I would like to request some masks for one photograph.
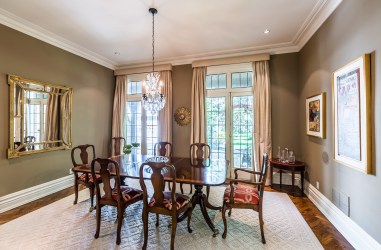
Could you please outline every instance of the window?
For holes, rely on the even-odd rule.
[[[31,136],[35,137],[36,141],[39,142],[44,141],[45,124],[46,116],[45,117],[48,94],[34,91],[25,91],[25,97],[24,95],[25,100],[24,111],[24,136]]]
[[[223,158],[229,160],[232,168],[245,168],[252,169],[253,165],[253,132],[254,123],[252,85],[253,87],[251,63],[246,64],[241,64],[218,66],[208,67],[206,79],[206,126],[207,141],[211,148],[211,158]]]
[[[154,146],[156,142],[158,142],[159,129],[158,116],[157,114],[153,115],[149,112],[144,112],[143,108],[141,104],[141,97],[143,84],[146,74],[136,74],[128,76],[127,91],[127,99],[123,132],[126,139],[126,143],[130,144],[134,142],[139,142],[141,145],[140,149],[142,154],[153,155],[154,153]]]

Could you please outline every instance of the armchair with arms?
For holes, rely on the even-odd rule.
[[[259,216],[259,222],[261,234],[262,242],[264,244],[266,243],[264,234],[263,225],[263,197],[265,185],[268,166],[268,156],[265,152],[263,155],[262,168],[260,172],[256,171],[252,171],[243,169],[235,169],[235,179],[231,180],[229,186],[225,190],[223,199],[223,203],[222,214],[224,225],[224,231],[222,236],[225,240],[227,233],[227,225],[225,213],[229,208],[229,215],[230,217],[232,208],[247,209],[252,209],[258,212]],[[246,180],[238,180],[238,171],[246,172],[259,177],[257,182],[254,182]]]

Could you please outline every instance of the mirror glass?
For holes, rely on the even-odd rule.
[[[67,149],[71,148],[71,119],[72,97],[72,89],[67,87],[25,79],[18,76],[8,75],[8,82],[10,89],[10,120],[9,124],[10,130],[9,141],[8,158],[13,158],[23,155],[62,149]]]

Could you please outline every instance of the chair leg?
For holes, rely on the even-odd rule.
[[[77,204],[78,198],[78,184],[77,175],[74,175],[74,188],[75,196],[74,203],[72,204]]]
[[[229,218],[230,217],[232,212],[232,208],[230,208],[228,214]]]
[[[183,187],[183,183],[180,183],[180,186],[181,194],[184,194]]]
[[[227,234],[227,226],[226,215],[225,215],[227,208],[226,204],[224,202],[222,210],[222,215],[224,226],[224,231],[222,235],[222,238],[225,239]],[[231,207],[230,210],[231,212]]]
[[[193,231],[190,226],[191,219],[193,210],[193,207],[191,206],[189,207],[187,213],[188,211],[188,218],[187,222],[188,232],[190,233],[194,232]]]
[[[171,238],[171,244],[170,249],[173,250],[174,250],[174,245],[176,233],[177,225],[177,218],[174,216],[172,216],[172,223]]]
[[[143,208],[142,218],[144,231],[144,241],[142,249],[145,250],[147,248],[148,232],[148,211],[147,213],[146,208]]]
[[[206,195],[207,199],[209,199],[210,190],[210,186],[207,186],[206,189],[207,194]]]
[[[123,215],[124,211],[120,205],[117,208],[118,219],[117,230],[117,235],[116,244],[119,245],[120,245],[121,241],[121,230],[123,219]]]
[[[263,245],[264,244],[266,244],[266,242],[264,234],[264,230],[263,226],[264,222],[263,221],[262,206],[260,206],[259,209],[259,220],[261,235]]]
[[[171,191],[170,181],[169,183],[168,181],[168,189]]]
[[[160,226],[159,225],[159,214],[156,214],[156,227]]]
[[[97,201],[96,210],[96,232],[94,236],[95,239],[96,237],[96,240],[99,236],[100,231],[101,215],[101,208],[98,202]]]
[[[95,186],[94,184],[90,184],[89,188],[90,192],[90,197],[91,205],[89,211],[90,212],[92,212],[94,207],[93,202],[94,196],[94,192]]]

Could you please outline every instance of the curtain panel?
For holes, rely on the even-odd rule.
[[[45,136],[44,140],[47,141],[55,141],[59,139],[59,114],[58,115],[59,109],[59,95],[60,89],[54,88],[52,88],[47,101],[46,110],[46,119]],[[46,144],[46,147],[54,147],[58,144],[54,143],[49,143],[51,144]]]
[[[191,139],[190,143],[206,143],[206,132],[205,125],[206,127],[205,116],[205,87],[206,67],[194,67],[193,70],[192,84],[191,107]]]
[[[269,65],[268,61],[257,61],[252,64],[253,68],[254,80],[253,97],[254,95],[254,141],[255,145],[254,150],[256,169],[259,172],[261,167],[262,161],[262,157],[263,153],[268,153],[270,159],[272,156],[272,149],[271,126],[271,99],[270,80]],[[270,174],[270,171],[267,172]]]
[[[164,107],[159,113],[159,140],[162,141],[172,143],[172,71],[168,70],[164,70],[166,71],[160,71],[160,86],[162,86],[161,93],[165,96],[166,100],[165,106]]]
[[[122,133],[123,129],[124,121],[125,110],[127,98],[127,75],[122,75],[124,76],[117,76],[116,79],[116,84],[114,98],[113,108],[112,129],[112,137],[122,137]],[[114,155],[114,152],[110,152],[113,153],[110,155]]]

